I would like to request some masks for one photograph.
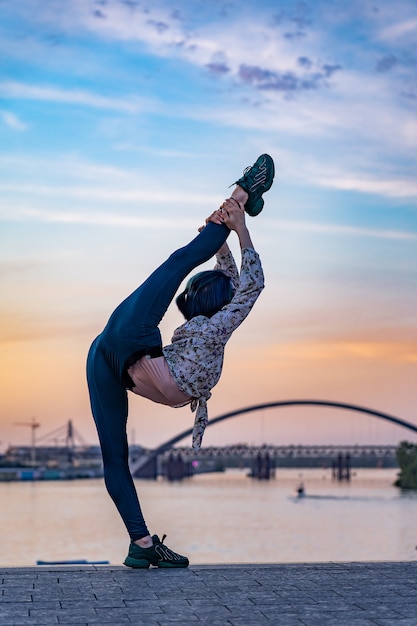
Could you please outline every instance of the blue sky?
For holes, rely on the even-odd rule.
[[[0,235],[2,379],[0,415],[3,443],[22,440],[28,435],[12,425],[36,414],[45,432],[71,418],[88,438],[94,438],[84,380],[85,353],[115,305],[176,247],[185,243],[212,210],[230,193],[228,187],[261,152],[270,152],[277,164],[277,176],[261,216],[248,222],[264,264],[267,286],[255,310],[228,347],[223,378],[210,402],[211,415],[261,401],[308,397],[353,402],[415,421],[416,381],[417,123],[417,12],[415,2],[199,2],[139,2],[127,0],[12,1],[0,1]],[[189,425],[190,415],[184,408],[176,414],[134,398],[130,415],[136,438],[153,446],[164,430],[168,436]],[[206,438],[223,441],[255,438],[253,422],[244,421],[219,428]],[[292,417],[282,422],[289,437],[309,437],[311,420],[300,417],[296,432],[291,430]],[[163,321],[164,342],[181,319],[173,308]],[[329,417],[318,430],[322,439],[334,428]],[[278,438],[271,416],[268,436]],[[401,438],[407,434],[396,430],[389,438]],[[144,430],[143,413],[151,420]]]

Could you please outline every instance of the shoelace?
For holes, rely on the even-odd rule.
[[[250,170],[254,169],[255,167],[255,165],[251,166],[247,166],[243,171],[243,176],[241,177],[245,178],[246,174],[248,174]],[[237,181],[228,186],[230,187],[229,188],[238,183],[237,182]]]

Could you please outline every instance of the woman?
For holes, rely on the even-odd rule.
[[[106,487],[124,522],[131,540],[128,555],[124,563],[130,567],[145,568],[151,564],[160,567],[188,567],[188,558],[177,554],[165,546],[156,535],[151,537],[144,520],[129,467],[126,427],[128,411],[127,389],[161,404],[177,407],[190,403],[196,414],[193,436],[193,447],[199,449],[207,420],[207,401],[221,374],[224,347],[233,332],[247,316],[263,287],[263,274],[259,257],[255,251],[245,221],[245,211],[254,217],[264,208],[262,194],[272,186],[275,166],[270,155],[261,155],[237,182],[231,197],[207,219],[206,225],[189,244],[173,253],[147,280],[116,308],[103,331],[92,344],[87,361],[87,376],[92,410],[101,446]],[[214,271],[202,272],[189,281],[183,293],[178,296],[177,303],[187,321],[174,332],[171,344],[163,348],[158,326],[183,279],[196,267],[217,253],[217,265]],[[242,253],[242,268],[239,276],[226,242],[231,230],[237,233]]]

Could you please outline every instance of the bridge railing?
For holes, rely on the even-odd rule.
[[[393,445],[324,445],[280,445],[246,446],[239,445],[231,446],[208,446],[196,451],[188,447],[178,447],[174,448],[176,452],[181,453],[184,459],[200,459],[217,457],[221,457],[225,458],[230,457],[253,458],[261,454],[267,454],[273,459],[298,457],[305,458],[336,458],[339,454],[348,455],[352,458],[375,457],[395,458],[396,454],[397,446]],[[169,454],[168,451],[162,454]]]

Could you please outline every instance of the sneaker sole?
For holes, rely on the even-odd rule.
[[[144,559],[135,559],[131,557],[127,556],[124,562],[124,565],[129,566],[127,567],[142,569],[148,568],[150,567],[150,563],[148,560]]]
[[[160,568],[184,568],[188,567],[189,563],[184,564],[164,561],[160,562],[152,563],[144,559],[135,559],[131,557],[127,557],[124,562],[124,566],[125,565],[132,568],[141,569],[145,569],[150,567],[150,565],[156,566]]]
[[[266,168],[269,169],[270,174],[269,181],[264,184],[264,190],[262,194],[268,191],[272,186],[275,176],[275,165],[273,160],[271,156],[267,154],[263,154],[257,159],[264,157],[265,159]],[[262,210],[264,206],[264,201],[261,195],[256,202],[251,202],[250,196],[245,206],[245,210],[247,214],[253,217],[257,216]]]
[[[166,562],[158,562],[157,566],[160,568],[184,568],[188,567],[189,563],[183,564],[172,562],[173,563],[169,562],[165,561]]]

